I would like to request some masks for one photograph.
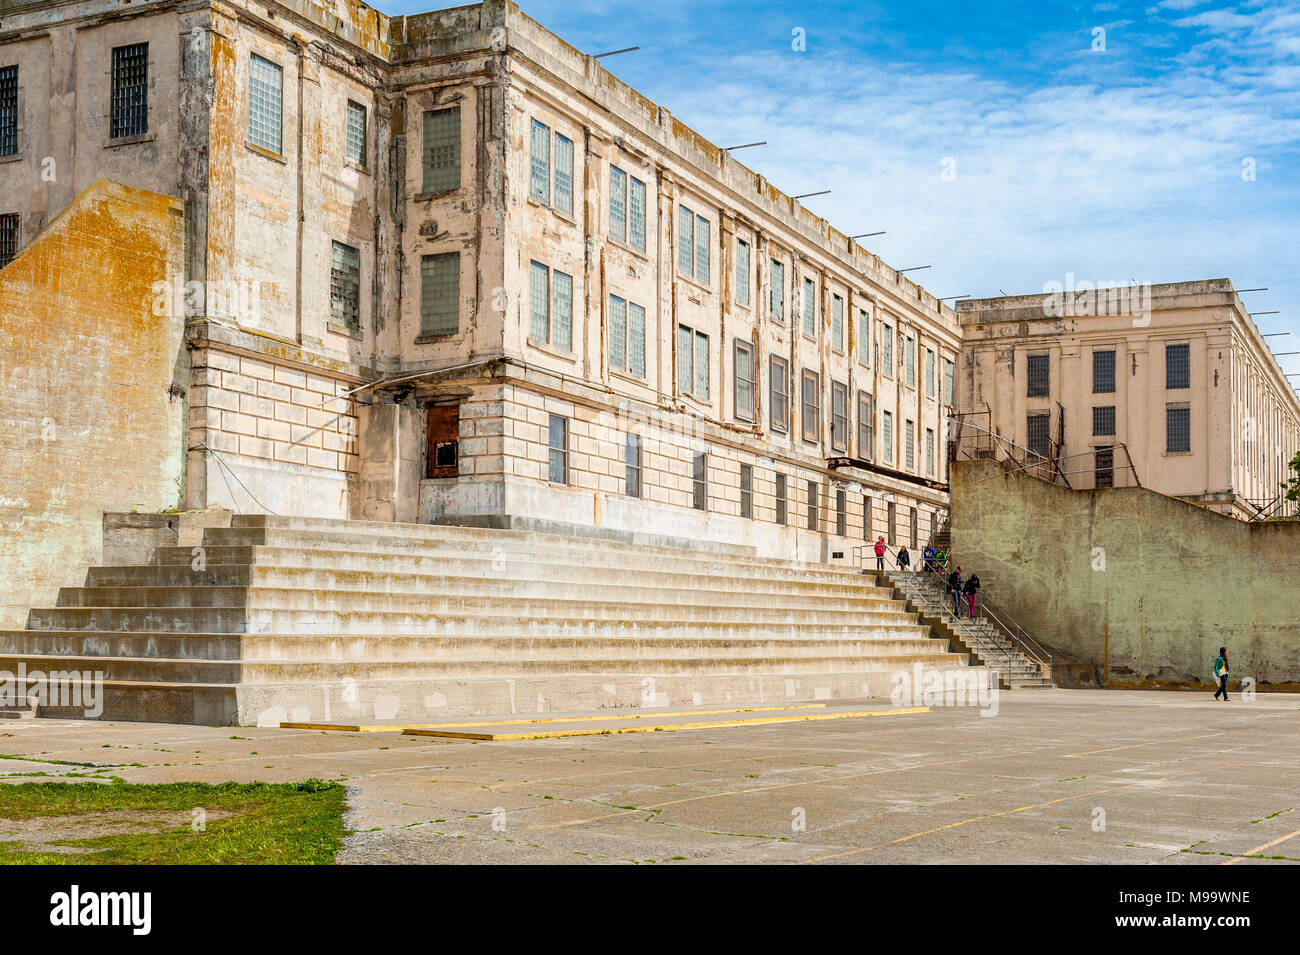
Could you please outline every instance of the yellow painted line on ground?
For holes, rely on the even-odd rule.
[[[1060,758],[1072,758],[1113,752],[1154,745],[1187,741],[1192,741],[1224,735],[1231,731],[1213,733],[1181,738],[1163,739],[1111,748],[1069,754],[1065,754]]]
[[[782,723],[896,715],[929,712],[929,707],[916,708],[807,714],[788,716],[762,717],[751,719],[633,726],[608,729],[588,728],[544,731],[536,733],[479,733],[450,729],[407,729],[403,735],[486,741],[509,741],[649,732],[765,725]]]
[[[1261,853],[1265,850],[1300,835],[1300,828],[1296,831],[1248,851],[1244,854],[1233,858],[1220,864],[1223,865],[1232,865],[1237,863],[1248,857],[1257,855]]]
[[[288,729],[326,730],[357,732],[392,732],[410,729],[431,729],[447,727],[513,725],[657,718],[682,716],[813,709],[825,709],[826,703],[812,703],[775,706],[743,707],[720,709],[705,709],[685,711],[613,712],[607,715],[598,715],[563,717],[543,717],[488,721],[467,720],[426,724],[413,724],[409,723],[381,725],[359,724],[282,722],[279,728]]]

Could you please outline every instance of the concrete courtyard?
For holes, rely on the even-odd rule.
[[[341,863],[1070,863],[1279,865],[1300,862],[1300,696],[1278,693],[1221,705],[1206,693],[1084,690],[1002,692],[996,717],[982,717],[976,707],[952,707],[895,716],[508,742],[479,742],[369,733],[43,720],[0,724],[0,771],[8,782],[92,773],[137,782],[337,779],[349,787],[350,836]]]

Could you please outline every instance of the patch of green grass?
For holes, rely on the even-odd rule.
[[[344,789],[339,784],[312,779],[288,784],[182,783],[155,785],[116,783],[25,783],[0,787],[0,820],[29,820],[41,817],[68,817],[68,828],[74,830],[78,821],[93,825],[99,813],[141,813],[137,825],[151,827],[150,813],[184,812],[183,824],[155,831],[53,841],[47,844],[79,848],[84,851],[68,854],[44,851],[37,845],[26,848],[19,842],[0,843],[0,864],[332,864],[347,831],[343,825]],[[205,829],[195,831],[189,821],[196,808],[206,812]]]

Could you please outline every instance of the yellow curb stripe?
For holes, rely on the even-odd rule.
[[[534,724],[657,718],[682,716],[812,709],[825,709],[826,703],[803,704],[680,711],[630,712],[599,715],[564,717],[543,717],[488,721],[467,720],[427,724],[391,724],[387,725],[286,722],[278,724],[283,729],[329,730],[355,732],[393,732],[408,729],[430,729],[447,727]]]
[[[1060,758],[1072,758],[1113,752],[1155,745],[1187,741],[1191,741],[1225,735],[1230,731],[1219,732],[1188,737],[1155,740],[1147,742],[1091,751],[1069,754],[1065,754]]]
[[[1255,856],[1267,849],[1300,835],[1300,828],[1296,831],[1248,851],[1244,854],[1233,858],[1220,864],[1223,865],[1232,865],[1237,863],[1250,856]]]
[[[794,722],[897,715],[928,712],[930,707],[914,708],[766,717],[752,719],[652,725],[607,729],[588,728],[568,730],[554,730],[535,733],[477,733],[447,729],[407,729],[402,735],[488,741],[508,741],[648,732],[763,725]]]

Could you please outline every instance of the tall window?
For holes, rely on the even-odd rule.
[[[17,254],[19,250],[20,213],[8,213],[0,215],[0,268],[6,266]]]
[[[814,371],[804,370],[802,380],[801,421],[803,441],[810,443],[818,443],[820,439],[819,377]]]
[[[910,419],[906,419],[904,433],[905,455],[905,466],[908,471],[913,470],[915,466],[914,461],[914,422]]]
[[[893,330],[891,326],[887,324],[883,326],[882,357],[882,366],[881,370],[887,377],[894,377],[895,373],[894,367],[893,348]]]
[[[775,497],[776,523],[782,527],[788,524],[788,496],[786,475],[777,472],[775,476]]]
[[[1050,452],[1050,415],[1041,413],[1027,415],[1027,445],[1030,452],[1042,458],[1046,458]]]
[[[459,105],[446,108],[424,112],[422,118],[422,192],[428,194],[451,192],[460,188],[461,121]]]
[[[693,457],[692,486],[692,506],[699,510],[707,510],[707,463],[708,455],[703,452],[696,452]]]
[[[253,53],[250,57],[249,76],[249,110],[248,141],[252,145],[277,155],[282,152],[282,100],[283,72],[281,67]]]
[[[567,418],[552,413],[549,417],[548,436],[548,479],[551,484],[565,485],[569,484],[569,422]]]
[[[866,366],[870,364],[871,341],[870,326],[870,318],[867,310],[859,309],[858,314],[857,345],[857,353],[858,361]]]
[[[919,529],[919,523],[918,510],[914,505],[909,508],[909,546],[914,549],[918,547]]]
[[[753,472],[752,464],[740,464],[740,517],[753,519],[753,499],[752,494]]]
[[[710,285],[710,239],[711,229],[710,222],[684,205],[678,205],[678,271],[704,285]]]
[[[843,489],[836,489],[836,534],[840,537],[847,537],[847,492]]]
[[[368,126],[367,111],[365,106],[354,101],[347,100],[345,110],[345,161],[362,167],[366,165]]]
[[[18,151],[18,84],[19,66],[14,65],[0,68],[0,156],[15,155]]]
[[[806,277],[803,281],[803,294],[802,313],[803,335],[816,338],[816,287],[812,279]]]
[[[641,252],[646,251],[646,190],[645,183],[616,166],[610,166],[609,233],[611,237]]]
[[[333,240],[330,279],[330,296],[331,322],[351,330],[357,330],[359,325],[360,275],[358,249]]]
[[[458,252],[421,256],[421,303],[420,308],[422,336],[455,334],[458,330],[460,269]]]
[[[905,381],[907,387],[915,387],[916,383],[916,358],[915,339],[911,337],[907,337],[905,341]]]
[[[1093,351],[1093,393],[1115,393],[1115,384],[1116,352],[1113,350]]]
[[[1190,388],[1190,370],[1189,345],[1185,343],[1166,345],[1166,387],[1169,391]]]
[[[774,321],[784,324],[785,316],[784,264],[774,259],[770,263],[770,306],[771,316]]]
[[[736,417],[743,421],[752,422],[755,416],[754,401],[754,349],[751,343],[738,338],[734,341],[734,391],[733,398]]]
[[[954,362],[950,360],[945,359],[943,363],[944,371],[944,395],[943,399],[946,404],[951,406],[953,404],[954,382]]]
[[[769,357],[769,407],[770,427],[774,432],[789,433],[789,370],[787,360],[774,354]]]
[[[628,434],[626,438],[625,453],[625,491],[627,496],[640,499],[643,495],[642,488],[643,471],[642,460],[642,445],[640,435]]]
[[[641,378],[645,378],[645,308],[635,303],[630,303],[617,296],[611,295],[609,322],[610,368],[624,371]]]
[[[807,483],[807,529],[811,531],[817,531],[819,528],[818,511],[818,486],[816,480],[809,480]]]
[[[678,334],[678,384],[680,394],[690,395],[701,401],[708,401],[710,393],[709,341],[707,336],[684,325],[679,325]]]
[[[574,209],[574,141],[556,132],[554,137],[553,208],[558,212],[566,216],[572,216]]]
[[[873,528],[873,504],[871,496],[864,496],[863,501],[863,539],[868,541],[872,540]]]
[[[531,126],[530,149],[530,173],[529,198],[545,205],[550,205],[551,178],[551,132],[550,127],[534,119]]]
[[[1182,453],[1191,451],[1190,442],[1190,407],[1185,404],[1168,405],[1166,409],[1166,429],[1167,433],[1166,452],[1171,453]]]
[[[892,464],[894,460],[893,437],[893,414],[889,411],[882,411],[882,445],[883,457],[887,463]]]
[[[148,130],[148,43],[140,43],[111,49],[111,66],[110,137],[114,139],[145,134]]]
[[[529,339],[566,351],[572,350],[572,323],[573,289],[571,276],[558,270],[551,269],[533,260],[530,264],[530,322]]]
[[[1093,407],[1093,428],[1092,432],[1094,436],[1113,436],[1116,432],[1116,410],[1114,406]]]
[[[1027,361],[1027,397],[1047,397],[1050,393],[1050,355],[1029,355]]]
[[[887,501],[886,530],[886,542],[891,545],[895,542],[897,519],[897,506],[895,501]]]
[[[858,395],[858,456],[863,459],[869,461],[873,460],[874,444],[874,403],[872,395],[859,390]]]
[[[933,476],[935,472],[935,460],[936,438],[934,429],[926,428],[925,440],[926,473]]]
[[[927,348],[925,352],[925,359],[924,372],[926,392],[927,397],[935,398],[937,385],[936,380],[936,356],[933,350]]]
[[[735,299],[738,304],[746,306],[750,305],[751,299],[750,287],[751,283],[751,252],[750,245],[745,240],[737,238],[736,243],[735,280]]]
[[[833,350],[840,353],[844,353],[844,300],[838,295],[832,295],[831,340]]]
[[[849,425],[848,410],[848,390],[846,385],[832,380],[831,387],[832,406],[831,413],[831,445],[833,450],[848,452],[848,429]]]

